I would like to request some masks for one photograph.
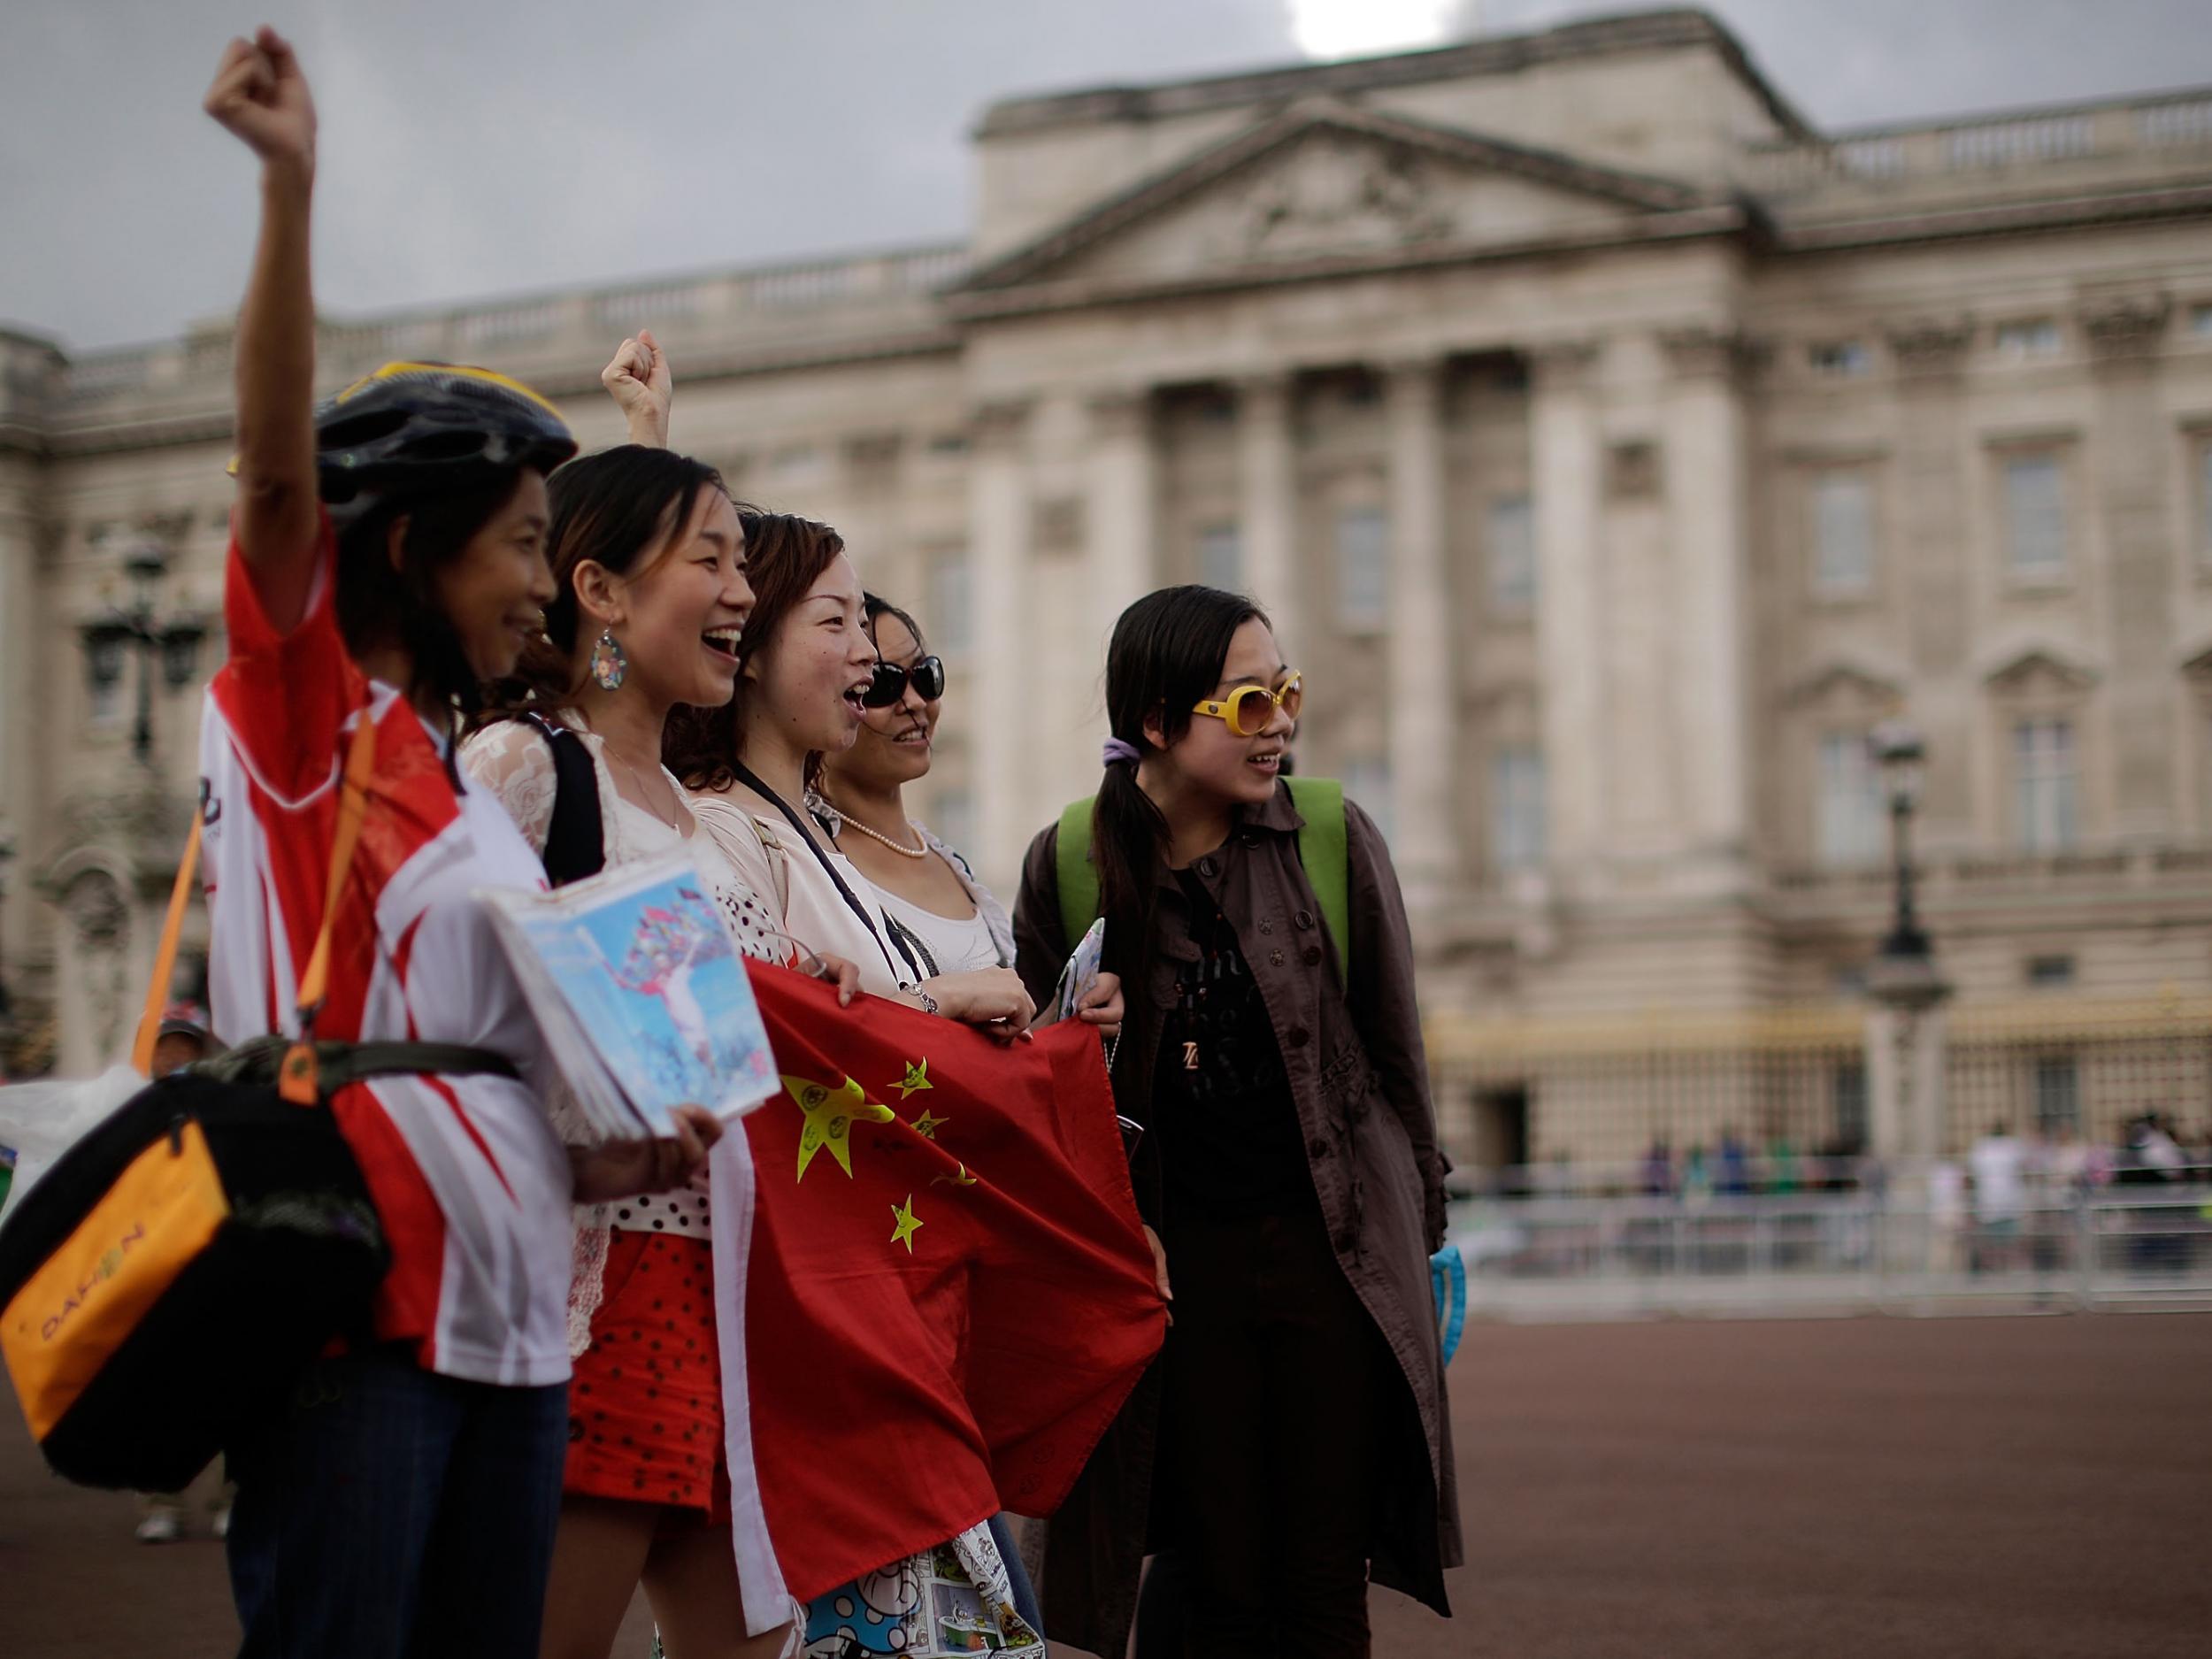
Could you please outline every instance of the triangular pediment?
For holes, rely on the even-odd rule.
[[[1842,717],[1866,718],[1896,710],[1902,703],[1902,688],[1893,679],[1851,662],[1831,662],[1795,682],[1786,693],[1786,701],[1793,708]]]
[[[1236,281],[1477,253],[1531,250],[1740,227],[1744,214],[1733,201],[1696,186],[1584,163],[1568,157],[1325,99],[1301,104],[1073,216],[1054,230],[979,268],[963,287],[972,299],[1034,288],[1131,289]]]
[[[2093,670],[2074,662],[2056,647],[2038,645],[2027,647],[2008,657],[1985,674],[1985,683],[1993,692],[2014,696],[2073,694],[2094,685],[2096,677]]]

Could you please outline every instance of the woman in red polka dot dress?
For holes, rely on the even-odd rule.
[[[737,643],[753,605],[739,511],[712,468],[664,450],[626,446],[572,464],[551,480],[549,554],[558,588],[507,713],[467,740],[463,757],[472,777],[497,795],[557,879],[685,849],[728,917],[746,953],[781,963],[791,954],[693,818],[681,789],[659,764],[662,724],[676,702],[716,705],[733,694]],[[788,1632],[780,1625],[748,1640],[733,1545],[705,1176],[688,1188],[580,1211],[569,1338],[574,1361],[561,1515],[544,1619],[543,1654],[603,1659],[641,1581],[672,1655],[780,1654]],[[574,802],[560,802],[556,745],[577,745],[589,760],[600,829],[596,849],[574,847]],[[556,1123],[580,1140],[584,1128],[556,1102]]]

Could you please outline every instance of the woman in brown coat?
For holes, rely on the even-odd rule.
[[[1146,1127],[1133,1160],[1141,1210],[1165,1242],[1175,1319],[1162,1357],[1105,1440],[1049,1531],[1041,1593],[1055,1638],[1113,1656],[1124,1650],[1143,1555],[1164,1552],[1181,1577],[1191,1654],[1363,1655],[1369,1574],[1448,1615],[1442,1573],[1461,1556],[1448,1406],[1426,1259],[1443,1238],[1445,1161],[1436,1144],[1402,900],[1379,832],[1347,803],[1349,974],[1340,970],[1298,851],[1299,817],[1279,772],[1301,693],[1263,614],[1246,599],[1194,586],[1155,592],[1124,612],[1110,646],[1106,692],[1112,731],[1090,846],[1106,927],[1104,966],[1121,973],[1129,1004],[1113,1077],[1122,1111]],[[1018,962],[1041,1001],[1072,947],[1061,915],[1056,826],[1032,842],[1017,906]]]

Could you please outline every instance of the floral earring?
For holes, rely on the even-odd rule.
[[[624,683],[627,666],[626,655],[609,627],[603,630],[594,645],[590,660],[590,673],[595,683],[603,690],[613,693]]]

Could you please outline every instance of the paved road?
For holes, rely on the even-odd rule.
[[[2204,1518],[2212,1498],[2212,1316],[2127,1317],[1478,1327],[1452,1373],[1471,1563],[1453,1576],[1458,1617],[1448,1624],[1386,1592],[1376,1596],[1377,1653],[1389,1659],[2152,1659],[2212,1652],[2212,1560]],[[128,1500],[74,1491],[46,1479],[11,1410],[0,1432],[0,1643],[8,1659],[149,1655],[216,1659],[236,1641],[217,1546],[135,1547]]]

